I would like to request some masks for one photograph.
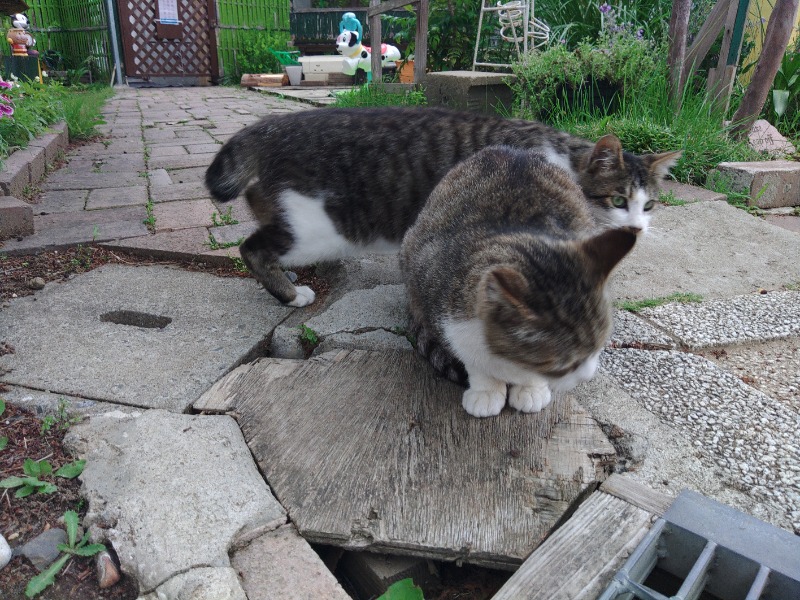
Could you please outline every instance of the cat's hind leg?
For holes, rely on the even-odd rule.
[[[535,377],[529,382],[523,385],[511,385],[509,392],[509,397],[508,402],[511,407],[526,413],[539,412],[551,402],[552,396],[550,388],[546,379],[539,377]]]
[[[497,416],[501,412],[506,402],[507,387],[505,383],[467,367],[469,382],[469,388],[464,393],[462,399],[462,405],[468,414],[477,417]]]
[[[315,293],[308,286],[294,286],[289,280],[277,261],[277,255],[271,248],[275,245],[276,236],[289,235],[289,244],[291,244],[291,234],[278,231],[274,225],[267,225],[262,227],[244,241],[240,247],[240,253],[245,264],[249,270],[268,292],[285,304],[296,307],[301,307],[311,304],[315,298]]]

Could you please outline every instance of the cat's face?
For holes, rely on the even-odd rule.
[[[579,182],[589,202],[595,218],[601,225],[611,227],[632,227],[647,232],[658,195],[659,183],[668,173],[680,157],[681,151],[676,152],[638,156],[623,151],[619,141],[614,135],[608,135],[598,140],[583,170],[579,175]]]
[[[544,241],[526,250],[531,259],[530,266],[523,269],[497,267],[486,273],[480,286],[478,312],[484,323],[486,340],[493,353],[512,361],[552,381],[575,379],[575,383],[586,378],[585,370],[595,371],[596,356],[609,336],[612,324],[610,304],[605,291],[605,284],[612,269],[633,247],[638,234],[630,228],[608,230],[594,237],[582,241],[554,242]]]

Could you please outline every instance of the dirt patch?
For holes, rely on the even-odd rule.
[[[80,482],[76,479],[52,478],[58,489],[51,494],[36,494],[23,498],[16,498],[13,489],[3,490],[0,496],[0,531],[13,548],[20,546],[49,528],[64,528],[63,517],[66,510],[76,510],[82,520],[87,508],[79,495]],[[22,465],[26,459],[41,460],[46,459],[55,469],[75,460],[65,452],[62,443],[66,429],[57,423],[46,422],[29,412],[10,404],[0,418],[3,436],[8,437],[8,444],[0,453],[0,479],[23,475]],[[70,561],[56,578],[56,583],[36,597],[45,600],[134,600],[138,595],[138,587],[134,581],[124,576],[116,585],[104,590],[99,589],[93,558],[77,558]],[[39,572],[23,557],[17,556],[4,568],[0,570],[0,597],[11,600],[23,599],[26,585]]]

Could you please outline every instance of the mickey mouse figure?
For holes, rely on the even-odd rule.
[[[27,17],[21,13],[17,13],[12,16],[12,23],[13,27],[7,30],[7,41],[11,46],[12,52],[12,56],[38,56],[38,51],[32,49],[36,42],[32,35],[28,32],[29,26]]]

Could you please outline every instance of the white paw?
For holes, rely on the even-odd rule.
[[[475,390],[471,389],[464,392],[462,400],[462,404],[465,410],[471,415],[477,417],[485,417],[499,415],[506,403],[505,386],[502,392],[498,391]]]
[[[528,386],[515,385],[511,387],[509,394],[509,405],[514,408],[522,412],[528,413],[540,411],[550,403],[552,398],[550,389],[546,382],[543,382]]]
[[[295,288],[297,295],[294,300],[289,302],[287,306],[302,307],[311,304],[315,299],[315,293],[308,286],[295,286]]]

